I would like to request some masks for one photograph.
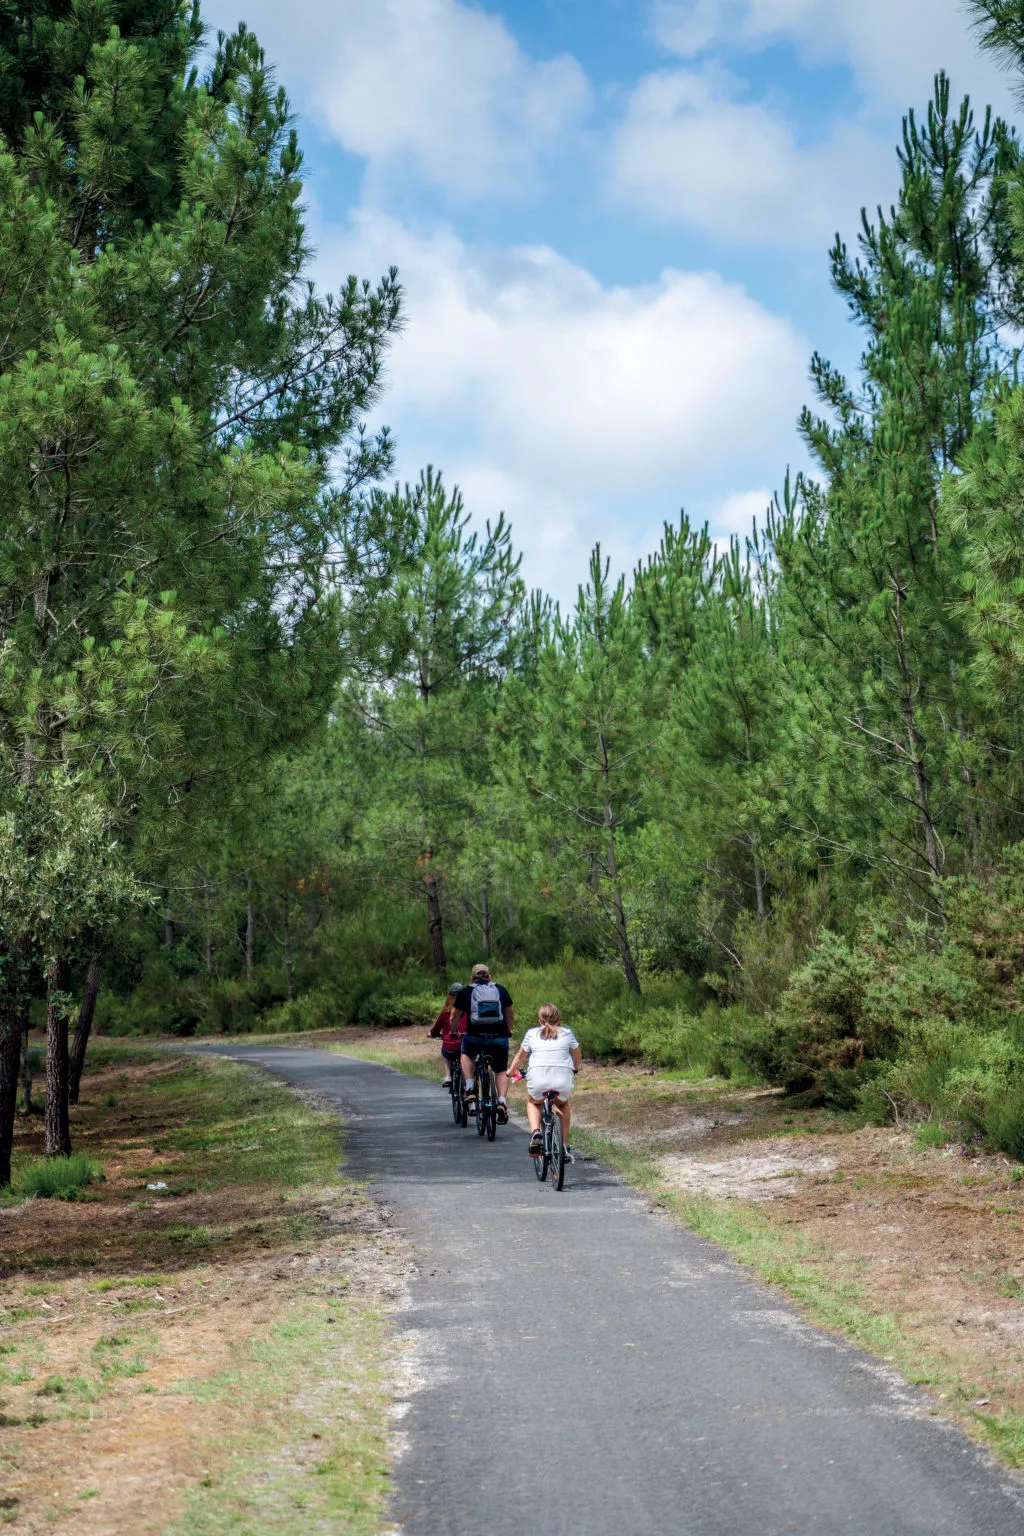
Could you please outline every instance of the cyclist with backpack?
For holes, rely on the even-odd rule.
[[[461,1025],[465,1032],[462,1042],[462,1068],[466,1084],[467,1099],[472,1097],[476,1058],[485,1051],[490,1058],[494,1069],[498,1096],[498,1121],[508,1123],[507,1099],[509,1042],[514,1021],[513,1000],[506,989],[492,981],[488,966],[478,963],[472,968],[470,985],[461,989],[454,999],[455,1026]]]

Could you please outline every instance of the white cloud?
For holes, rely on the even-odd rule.
[[[728,496],[708,511],[709,530],[712,536],[724,546],[734,534],[742,540],[751,535],[756,520],[759,530],[765,529],[766,511],[772,500],[773,493],[766,488],[738,492]]]
[[[652,29],[659,43],[682,57],[693,58],[717,43],[756,49],[781,41],[797,45],[808,65],[841,62],[850,66],[863,93],[875,103],[888,109],[923,104],[931,92],[932,76],[944,67],[958,93],[969,92],[980,107],[991,102],[999,111],[1010,111],[1011,99],[1006,79],[992,59],[979,51],[964,0],[653,0]]]
[[[410,166],[426,181],[463,196],[508,189],[529,176],[539,156],[579,123],[589,106],[590,88],[584,72],[570,55],[537,62],[524,53],[499,16],[455,0],[304,0],[283,6],[273,0],[247,0],[246,18],[277,65],[281,76],[347,151],[365,158],[375,175]],[[226,0],[215,0],[214,15]]]
[[[396,261],[407,289],[407,328],[394,347],[383,414],[397,432],[403,473],[413,474],[426,456],[463,480],[480,517],[507,509],[530,556],[530,580],[573,591],[594,538],[618,538],[617,555],[628,565],[650,548],[654,532],[688,498],[715,496],[780,472],[795,445],[794,418],[805,396],[807,345],[794,328],[714,273],[667,270],[652,284],[610,288],[548,247],[482,252],[466,245],[447,228],[422,236],[377,213],[362,209],[346,229],[323,232],[319,276],[332,287],[351,270],[370,274]]]
[[[784,116],[763,103],[742,99],[740,83],[719,69],[671,69],[647,76],[637,87],[613,143],[611,183],[613,192],[657,219],[686,221],[733,240],[788,246],[822,242],[855,219],[861,206],[877,201],[893,177],[894,158],[889,148],[854,122],[838,122],[822,142],[802,146]]]

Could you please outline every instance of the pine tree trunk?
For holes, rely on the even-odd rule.
[[[23,1115],[28,1116],[32,1113],[32,1099],[33,1077],[30,1056],[29,1021],[27,1008],[23,1006],[21,1010],[20,1026],[22,1111]]]
[[[27,1038],[28,1009],[25,988],[25,963],[27,944],[21,943],[10,955],[3,988],[0,992],[0,1190],[10,1184],[13,1136],[23,1035]]]
[[[897,652],[903,683],[902,706],[908,751],[925,841],[925,859],[936,881],[941,880],[942,868],[934,822],[931,811],[926,770],[914,718],[915,682],[907,666],[904,630],[902,620],[903,591],[897,573],[896,584],[896,600],[893,611],[897,644]]]
[[[491,933],[490,914],[487,887],[482,890],[481,903],[481,939],[482,951],[485,956],[490,956]]]
[[[287,998],[289,1002],[294,1001],[294,992],[292,958],[290,918],[290,903],[289,894],[286,888],[284,897],[283,953],[286,977]]]
[[[625,978],[630,989],[637,995],[641,995],[641,986],[629,939],[626,917],[617,875],[617,867],[610,805],[606,805],[605,816],[607,839],[607,856],[609,876],[612,892],[615,933]]]
[[[760,922],[764,923],[766,915],[765,892],[765,875],[758,855],[756,839],[753,844],[753,864],[757,913]]]
[[[206,937],[205,942],[205,957],[207,973],[212,977],[214,972],[213,954],[214,950],[211,888],[208,874],[204,869],[204,902]]]
[[[437,879],[430,875],[425,881],[425,886],[429,934],[430,938],[432,961],[435,972],[440,975],[446,974],[447,967],[439,889]]]
[[[19,1062],[21,1051],[21,1020],[17,997],[6,993],[0,1001],[0,1189],[6,1188],[11,1183],[11,1164],[14,1125],[17,1099]]]
[[[908,703],[905,708],[905,722],[916,795],[924,835],[926,860],[936,880],[941,879],[942,869],[934,823],[931,812],[926,772],[920,752],[920,745],[914,723],[912,706]]]
[[[615,846],[614,817],[611,799],[606,795],[603,815],[606,839],[606,853],[609,881],[611,886],[616,942],[623,968],[624,975],[630,990],[637,995],[641,994],[640,982],[629,939],[627,922],[619,884]],[[611,778],[605,737],[600,733],[599,740],[603,776],[607,787]]]
[[[255,914],[253,898],[253,882],[250,876],[247,881],[247,900],[245,950],[246,974],[247,981],[251,982],[253,973],[254,959]]]
[[[102,974],[99,960],[93,957],[88,970],[79,1015],[71,1048],[69,1064],[69,1104],[76,1105],[79,1101],[80,1085],[88,1042],[91,1034]]]
[[[45,1135],[45,1152],[48,1157],[69,1156],[71,1152],[68,1094],[69,1055],[68,1050],[68,1022],[66,1010],[66,996],[68,985],[68,968],[66,959],[62,955],[52,960],[47,977],[48,990],[47,1019]]]

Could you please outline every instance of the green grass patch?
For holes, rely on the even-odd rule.
[[[131,1275],[107,1278],[91,1283],[87,1289],[93,1292],[102,1294],[125,1287],[160,1288],[164,1286],[173,1286],[175,1282],[169,1275]]]
[[[77,1199],[88,1185],[104,1177],[102,1165],[82,1153],[75,1153],[70,1156],[38,1160],[19,1169],[16,1180],[16,1191],[24,1197],[45,1198],[65,1200]]]
[[[180,1388],[197,1399],[243,1405],[252,1427],[244,1434],[218,1443],[209,1471],[190,1492],[186,1512],[162,1536],[317,1536],[327,1529],[345,1532],[345,1536],[378,1536],[387,1484],[387,1324],[378,1310],[351,1310],[335,1297],[313,1296],[290,1308],[232,1369],[211,1380]]]
[[[212,1056],[199,1059],[185,1056],[179,1070],[146,1085],[168,1129],[154,1142],[158,1153],[181,1152],[188,1160],[174,1163],[175,1176],[210,1190],[241,1182],[289,1189],[336,1176],[339,1160],[338,1126],[326,1116],[313,1114],[282,1085],[247,1066]]]

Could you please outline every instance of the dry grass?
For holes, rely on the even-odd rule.
[[[0,1523],[18,1536],[75,1528],[76,1536],[148,1536],[181,1521],[180,1531],[305,1530],[306,1510],[345,1509],[347,1531],[379,1530],[386,1472],[386,1307],[402,1284],[404,1256],[372,1205],[337,1180],[338,1129],[278,1086],[237,1066],[205,1058],[141,1059],[119,1049],[86,1079],[74,1129],[76,1146],[103,1160],[107,1177],[74,1203],[34,1200],[0,1209],[0,1327]],[[323,1353],[333,1354],[329,1396],[313,1416],[300,1405],[323,1388]],[[19,1159],[37,1150],[38,1126],[19,1125]],[[334,1400],[336,1380],[347,1380],[352,1394],[344,1413]],[[203,1503],[216,1495],[216,1524]],[[331,1475],[311,1475],[332,1457]]]

